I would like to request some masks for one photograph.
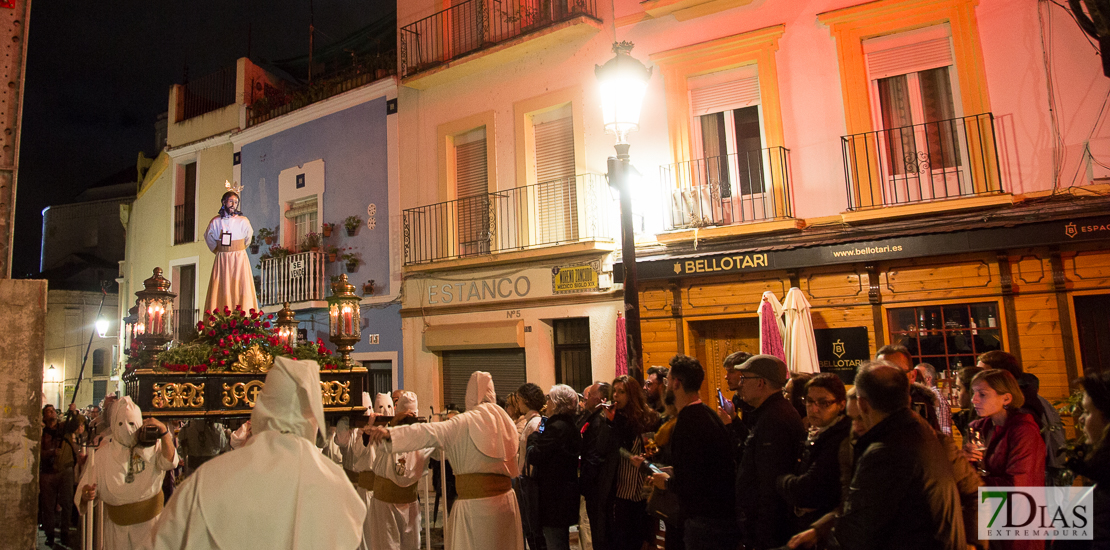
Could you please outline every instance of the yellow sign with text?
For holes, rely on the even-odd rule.
[[[689,274],[715,272],[726,272],[754,268],[768,267],[767,253],[756,253],[716,258],[683,261],[674,263],[674,270],[676,274]]]
[[[554,268],[552,276],[552,289],[554,294],[574,293],[595,290],[599,288],[598,272],[590,265],[578,265]]]

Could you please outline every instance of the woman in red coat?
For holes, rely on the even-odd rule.
[[[985,486],[1044,486],[1045,456],[1045,446],[1037,424],[1031,415],[1019,410],[1023,403],[1023,395],[1015,379],[1009,372],[990,368],[976,375],[970,384],[973,394],[972,403],[979,417],[969,425],[969,433],[979,433],[986,444],[985,450],[980,450],[970,443],[965,449],[968,459],[979,464],[979,470]],[[1044,540],[990,540],[991,549],[1040,550],[1044,548]]]

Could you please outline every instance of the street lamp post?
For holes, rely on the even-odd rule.
[[[630,56],[633,44],[627,41],[613,44],[614,58],[594,70],[600,86],[604,124],[607,132],[616,135],[616,157],[608,157],[607,174],[610,185],[618,190],[620,198],[623,282],[629,372],[643,378],[642,342],[640,324],[635,245],[635,234],[633,223],[630,175],[637,173],[630,161],[629,151],[630,145],[626,139],[629,132],[637,129],[642,102],[652,70]]]

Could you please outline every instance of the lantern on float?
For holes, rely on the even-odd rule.
[[[297,332],[299,323],[295,318],[295,313],[290,307],[290,302],[284,302],[283,308],[277,314],[276,329],[276,333],[282,344],[292,347],[297,344]]]
[[[348,282],[346,274],[342,274],[332,286],[333,295],[328,298],[329,308],[329,320],[330,328],[329,339],[336,347],[341,356],[343,365],[349,365],[351,352],[361,337],[360,324],[361,320],[360,311],[360,299],[355,293],[355,287]]]
[[[159,350],[173,339],[174,315],[173,305],[176,294],[168,291],[172,283],[162,276],[162,269],[155,266],[152,277],[144,281],[144,290],[136,292],[137,322],[134,330],[135,338],[144,350]]]
[[[138,306],[132,306],[128,311],[128,315],[122,319],[127,328],[129,340],[134,340],[135,336],[140,333],[137,322],[138,318]]]

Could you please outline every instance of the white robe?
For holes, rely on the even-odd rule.
[[[125,481],[132,453],[131,449],[115,441],[113,437],[106,437],[96,452],[91,466],[85,469],[78,484],[74,499],[79,511],[85,511],[81,501],[83,494],[82,488],[86,485],[97,484],[97,497],[106,504],[116,506],[138,502],[152,498],[161,490],[165,473],[178,465],[180,460],[176,450],[172,461],[167,460],[162,454],[162,441],[157,442],[153,447],[136,449],[132,471],[134,478],[130,484]],[[128,550],[143,547],[157,518],[142,523],[126,526],[115,525],[106,514],[104,521],[103,541],[105,550]]]
[[[491,403],[483,403],[444,422],[408,425],[390,429],[392,442],[385,447],[385,452],[403,453],[433,447],[442,448],[456,475],[479,473],[497,474],[511,478],[517,474],[516,453],[510,452],[500,459],[484,454],[475,442],[475,437],[483,437],[475,427],[472,416],[482,413],[479,409],[498,406]],[[507,493],[485,498],[456,500],[447,521],[444,533],[447,550],[524,550],[523,531],[515,492],[510,489]],[[497,433],[492,437],[507,438],[509,449],[516,448],[516,433],[506,415],[505,421],[513,432],[506,434]]]
[[[248,255],[245,248],[249,246],[253,235],[253,229],[248,219],[244,216],[238,215],[225,218],[218,215],[211,220],[205,232],[205,240],[208,247],[216,254],[205,302],[205,310],[214,310],[226,307],[233,309],[238,305],[245,311],[258,308],[253,276]],[[221,236],[224,232],[229,233],[234,248],[241,242],[244,249],[223,251],[216,248],[221,244]]]
[[[150,540],[155,550],[222,550],[255,549],[278,550],[355,549],[362,537],[360,528],[367,512],[340,466],[324,456],[314,444],[324,423],[317,363],[277,357],[252,412],[252,435],[242,447],[206,462],[178,488],[154,526]]]
[[[370,503],[367,523],[376,525],[373,532],[367,535],[372,550],[417,550],[420,545],[420,510],[419,501],[401,504],[394,504],[373,498]],[[400,487],[410,487],[419,482],[427,467],[428,461],[435,450],[430,448],[402,453],[389,453],[384,449],[378,452],[373,464],[374,473],[379,478],[388,479]]]
[[[372,471],[377,452],[376,445],[364,445],[361,431],[357,428],[351,429],[347,417],[339,420],[334,439],[335,443],[339,449],[343,468],[356,472]],[[372,490],[367,490],[360,486],[354,486],[355,489],[363,503],[367,508],[368,512],[363,522],[362,532],[363,536],[359,549],[364,550],[371,548],[370,543],[372,536],[372,522],[369,512],[371,504]]]

